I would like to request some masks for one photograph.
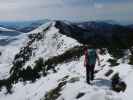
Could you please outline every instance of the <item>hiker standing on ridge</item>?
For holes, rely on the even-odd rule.
[[[92,82],[94,79],[94,72],[96,61],[97,59],[98,61],[98,65],[100,65],[100,60],[97,52],[96,49],[94,49],[91,45],[91,47],[87,45],[86,44],[84,51],[85,56],[84,65],[86,68],[86,80],[89,85],[91,80]]]

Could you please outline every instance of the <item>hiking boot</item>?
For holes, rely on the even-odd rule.
[[[87,81],[87,84],[91,84],[90,81]]]
[[[94,81],[90,81],[90,83],[92,86],[95,82]]]

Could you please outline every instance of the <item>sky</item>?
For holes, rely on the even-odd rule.
[[[0,0],[0,20],[27,20],[46,19],[59,19],[80,21],[85,20],[108,20],[127,21],[133,21],[133,0]]]

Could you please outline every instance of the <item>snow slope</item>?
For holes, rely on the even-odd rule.
[[[7,94],[5,95],[6,90],[3,86],[1,93],[0,91],[0,100],[45,100],[45,96],[48,92],[57,87],[58,87],[59,83],[63,81],[66,81],[66,83],[61,89],[59,92],[60,94],[58,98],[55,100],[132,100],[132,93],[133,89],[131,88],[133,83],[132,77],[133,75],[133,71],[132,66],[127,64],[128,63],[122,63],[120,60],[120,65],[115,67],[109,67],[109,62],[108,64],[107,60],[112,57],[108,54],[104,55],[100,55],[101,63],[101,65],[106,65],[102,68],[101,66],[96,66],[96,70],[100,70],[99,72],[95,74],[95,78],[94,82],[92,86],[87,84],[86,85],[85,79],[86,81],[85,74],[85,67],[83,66],[84,56],[83,56],[78,60],[74,60],[70,62],[57,65],[56,70],[57,68],[57,70],[56,74],[49,70],[49,74],[45,77],[42,77],[35,82],[34,83],[26,82],[26,84],[21,82],[17,82],[19,83],[13,85],[13,93],[11,94]],[[41,26],[41,27],[33,31],[33,33],[36,33],[41,32],[42,35],[43,33],[43,39],[40,41],[35,41],[31,46],[36,49],[33,51],[34,55],[30,58],[30,60],[26,62],[25,66],[22,67],[26,68],[28,64],[29,65],[33,66],[34,65],[34,61],[41,57],[43,57],[45,61],[46,60],[51,57],[56,56],[62,54],[67,50],[68,50],[73,47],[81,44],[79,43],[75,40],[59,33],[59,30],[54,27],[55,23],[51,22]],[[14,55],[19,52],[20,47],[24,46],[28,40],[27,35],[23,35],[25,36],[20,36],[20,40],[13,43],[6,47],[0,49],[4,52],[2,52],[2,56],[0,56],[1,65],[0,66],[0,72],[1,72],[0,76],[6,77],[10,74],[6,74],[9,72],[10,66],[13,60]],[[117,93],[110,90],[111,81],[110,80],[111,76],[117,72],[119,72],[122,79],[122,80],[126,81],[127,85],[127,90],[123,93]],[[111,68],[114,72],[108,77],[105,76],[105,73]],[[43,30],[45,26],[46,29],[45,25],[47,26],[51,25],[50,29],[45,32]],[[84,93],[84,95],[78,99],[76,98],[79,93]]]
[[[130,86],[130,90],[127,89],[127,94],[122,93],[116,93],[110,90],[110,83],[109,78],[105,77],[103,72],[96,74],[96,79],[93,86],[86,84],[85,79],[85,69],[83,66],[83,61],[84,57],[81,57],[80,60],[76,61],[72,61],[72,62],[61,65],[58,65],[57,68],[59,69],[57,73],[55,73],[51,74],[46,77],[43,77],[39,79],[34,83],[29,83],[28,81],[26,85],[25,85],[22,83],[17,83],[13,88],[14,93],[12,94],[4,95],[3,92],[5,92],[5,91],[4,87],[0,93],[1,100],[40,100],[45,100],[44,97],[45,94],[52,89],[56,88],[62,78],[68,75],[70,77],[66,80],[68,80],[68,83],[62,88],[61,95],[57,100],[130,100],[132,99],[131,91],[131,87]],[[85,93],[85,94],[82,98],[78,99],[76,99],[76,97],[78,94],[79,93]],[[70,82],[71,78],[77,78],[79,79],[75,82],[74,83]],[[107,65],[104,70],[106,70]],[[98,69],[98,66],[95,68]],[[129,95],[130,97],[131,99],[129,99]],[[128,69],[128,68],[129,67],[125,68]],[[126,94],[126,96],[124,95]],[[124,99],[125,98],[127,99]]]
[[[17,40],[13,42],[12,42],[9,44],[4,46],[0,46],[0,51],[2,54],[0,57],[0,79],[3,79],[9,76],[9,72],[11,68],[13,59],[15,58],[13,57],[17,54],[15,53],[18,53],[21,47],[25,45],[25,41],[27,41],[28,37],[27,39],[27,34],[22,34],[20,35],[15,37]]]

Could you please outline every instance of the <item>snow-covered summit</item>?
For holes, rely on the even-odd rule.
[[[29,64],[31,64],[36,60],[41,57],[45,59],[44,60],[48,59],[48,58],[62,54],[66,51],[75,46],[79,46],[81,44],[76,41],[76,40],[61,34],[57,28],[55,28],[55,22],[49,22],[46,24],[41,26],[37,29],[32,31],[32,33],[38,34],[36,33],[41,33],[43,37],[41,41],[36,41],[32,43],[34,44],[30,45],[34,48],[37,48],[33,51],[34,53],[34,57],[33,55],[28,63],[27,61],[26,67]],[[46,29],[48,28],[48,30],[47,31],[43,31]]]
[[[16,54],[18,54],[21,49],[22,48],[27,46],[28,42],[30,42],[29,38],[27,37],[31,34],[36,34],[40,33],[42,35],[42,39],[38,41],[34,41],[31,45],[32,48],[34,48],[32,56],[31,56],[29,61],[26,62],[25,66],[29,65],[27,64],[32,64],[35,62],[33,61],[39,58],[39,57],[43,57],[44,59],[48,59],[50,57],[55,56],[61,54],[70,48],[71,48],[77,45],[80,45],[77,41],[64,35],[60,34],[56,28],[54,26],[54,22],[49,22],[45,24],[36,29],[29,33],[24,34],[14,37],[18,39],[17,40],[4,47],[2,45],[0,48],[1,53],[2,51],[2,55],[0,56],[1,74],[2,72],[1,78],[5,78],[2,76],[7,76],[8,73],[9,75],[9,71],[12,66],[12,63],[14,59]],[[46,31],[44,31],[44,30],[49,27],[50,28]]]

